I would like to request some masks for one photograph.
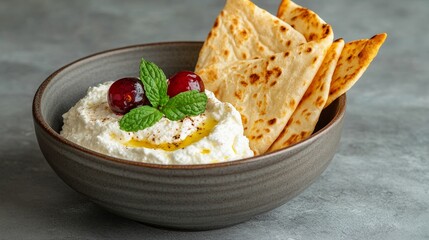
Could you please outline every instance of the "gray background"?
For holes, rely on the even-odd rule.
[[[0,1],[0,239],[429,239],[429,106],[429,0],[348,0],[296,1],[314,10],[333,27],[336,37],[342,37],[347,41],[369,37],[380,32],[387,32],[389,36],[376,59],[365,74],[349,93],[345,126],[338,152],[329,168],[310,188],[288,203],[272,211],[230,228],[203,232],[183,232],[154,228],[110,214],[73,191],[58,178],[45,161],[39,149],[35,138],[31,113],[31,102],[38,85],[53,71],[74,60],[99,51],[128,45],[161,41],[204,40],[225,1],[219,0],[146,1],[142,0],[105,1],[99,0],[60,1],[32,0]],[[280,0],[257,0],[257,4],[275,14]]]

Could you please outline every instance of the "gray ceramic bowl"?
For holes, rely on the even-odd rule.
[[[119,215],[153,225],[173,228],[199,230],[219,228],[243,222],[258,214],[264,213],[285,203],[308,187],[327,167],[334,155],[341,135],[346,99],[343,95],[323,111],[315,133],[308,139],[285,149],[259,156],[230,162],[205,165],[162,165],[138,163],[112,157],[89,150],[65,139],[59,135],[63,123],[62,114],[66,112],[84,95],[89,87],[101,82],[117,79],[124,76],[138,76],[138,67],[141,57],[154,61],[169,75],[180,70],[193,70],[202,42],[170,42],[132,46],[103,52],[76,61],[60,69],[47,78],[36,92],[33,104],[33,113],[36,135],[41,149],[46,159],[55,172],[71,187],[106,209]]]

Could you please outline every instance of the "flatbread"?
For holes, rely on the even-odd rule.
[[[268,151],[269,152],[284,148],[300,141],[310,136],[313,132],[318,121],[320,114],[322,111],[329,96],[330,84],[335,69],[342,50],[344,46],[344,39],[337,39],[331,46],[310,86],[305,93],[298,106],[289,119],[285,127],[279,136],[271,146]]]
[[[331,26],[324,21],[314,12],[304,7],[300,6],[289,0],[283,0],[279,6],[277,14],[277,17],[287,23],[297,31],[301,33],[305,38],[307,42],[316,41],[328,46],[332,44],[333,38],[333,32]]]
[[[290,2],[284,7],[284,12],[302,12],[293,19],[303,32],[299,32],[287,23],[259,8],[247,0],[227,0],[225,7],[217,18],[201,50],[195,72],[200,75],[204,82],[206,89],[213,91],[219,100],[231,103],[241,113],[244,129],[244,133],[249,139],[251,149],[257,154],[262,154],[269,148],[285,126],[317,72],[333,40],[333,32],[330,26],[312,12]],[[307,14],[301,13],[307,10]]]
[[[382,33],[376,35],[369,39],[356,40],[345,44],[344,48],[338,61],[333,77],[330,89],[329,97],[325,105],[325,108],[336,99],[350,89],[362,75],[376,56],[381,46],[387,37],[387,33]]]
[[[235,62],[233,61],[252,59],[260,57],[265,57],[276,53],[289,51],[298,45],[307,42],[302,33],[295,30],[288,24],[282,21],[265,10],[258,7],[249,0],[227,0],[224,8],[217,17],[213,26],[199,54],[198,61],[195,68],[196,71],[213,64]]]
[[[265,58],[260,58],[252,60],[246,60],[236,61],[229,64],[212,65],[201,70],[198,73],[205,83],[206,88],[214,91],[216,96],[222,101],[231,103],[241,114],[245,135],[249,140],[250,148],[257,154],[261,154],[267,151],[283,129],[309,86],[320,65],[314,59],[319,57],[318,45],[312,45],[309,43],[298,47],[288,52],[275,54]],[[213,88],[213,86],[218,86],[218,88]]]

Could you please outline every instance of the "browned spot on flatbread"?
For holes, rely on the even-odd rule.
[[[264,136],[261,134],[257,136],[256,139],[260,139]]]
[[[277,81],[273,81],[272,83],[271,81],[270,87],[272,87],[276,85],[277,83]]]
[[[282,74],[282,72],[281,68],[277,67],[274,67],[273,70],[275,76],[278,77]]]
[[[228,50],[224,50],[224,55],[227,56],[229,55],[229,51]]]
[[[290,52],[285,52],[284,55],[284,57],[288,57],[290,54]]]
[[[235,24],[235,26],[238,25],[238,19],[237,18],[233,18],[232,21],[234,26]]]
[[[219,25],[219,18],[216,18],[213,28],[217,28]]]
[[[330,34],[331,29],[329,25],[328,24],[324,24],[323,27],[325,30],[323,38],[324,37],[325,37]]]
[[[268,124],[271,125],[275,124],[277,120],[278,119],[274,118],[269,120],[268,119]]]
[[[325,103],[322,97],[323,96],[318,96],[315,102],[316,105],[320,107],[324,105]]]
[[[243,59],[247,59],[247,54],[246,53],[242,53],[242,57]]]
[[[244,125],[246,125],[248,121],[246,117],[242,115],[241,114],[241,118]]]
[[[287,30],[285,26],[280,26],[280,31],[282,32],[286,32],[286,30]]]
[[[273,61],[276,59],[276,56],[274,55],[270,57],[270,60]]]
[[[238,90],[239,91],[235,91],[234,95],[239,99],[242,100],[242,91]]]
[[[240,30],[240,35],[243,39],[247,40],[245,39],[248,39],[249,36],[247,31],[244,29],[241,31]]]
[[[268,70],[267,70],[265,74],[265,79],[268,80],[269,79],[273,72],[274,71]]]
[[[289,103],[289,107],[292,109],[296,108],[295,107],[296,102],[294,101],[296,100],[292,99],[291,100]]]
[[[250,83],[253,84],[259,80],[260,78],[260,76],[256,74],[252,74],[248,77],[250,78]]]
[[[248,83],[244,81],[240,81],[240,83],[243,87],[247,87],[248,85]]]
[[[311,116],[312,113],[310,112],[306,112],[305,115],[307,118]]]
[[[286,42],[286,46],[288,46],[288,48],[291,44],[291,40],[289,40]]]
[[[296,134],[292,134],[289,138],[289,139],[286,140],[283,144],[286,146],[291,145],[293,143],[298,141],[299,137],[300,136]]]
[[[318,57],[316,55],[313,59],[313,65],[318,59]]]

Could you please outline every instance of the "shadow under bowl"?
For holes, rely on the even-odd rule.
[[[254,216],[268,211],[280,206],[306,189],[327,167],[334,155],[341,136],[346,103],[345,95],[341,96],[322,112],[314,134],[310,138],[287,148],[270,153],[230,162],[201,165],[161,165],[135,162],[116,158],[92,151],[67,140],[59,135],[63,122],[61,116],[85,95],[88,88],[102,82],[115,80],[125,76],[138,76],[139,62],[142,57],[154,62],[164,70],[167,76],[181,70],[193,70],[203,42],[165,42],[132,46],[101,52],[76,61],[56,71],[42,83],[35,95],[33,103],[33,115],[36,134],[40,148],[50,166],[65,183],[94,202],[108,210],[122,216],[156,226],[192,230],[203,230],[219,228],[236,224],[247,220]]]

